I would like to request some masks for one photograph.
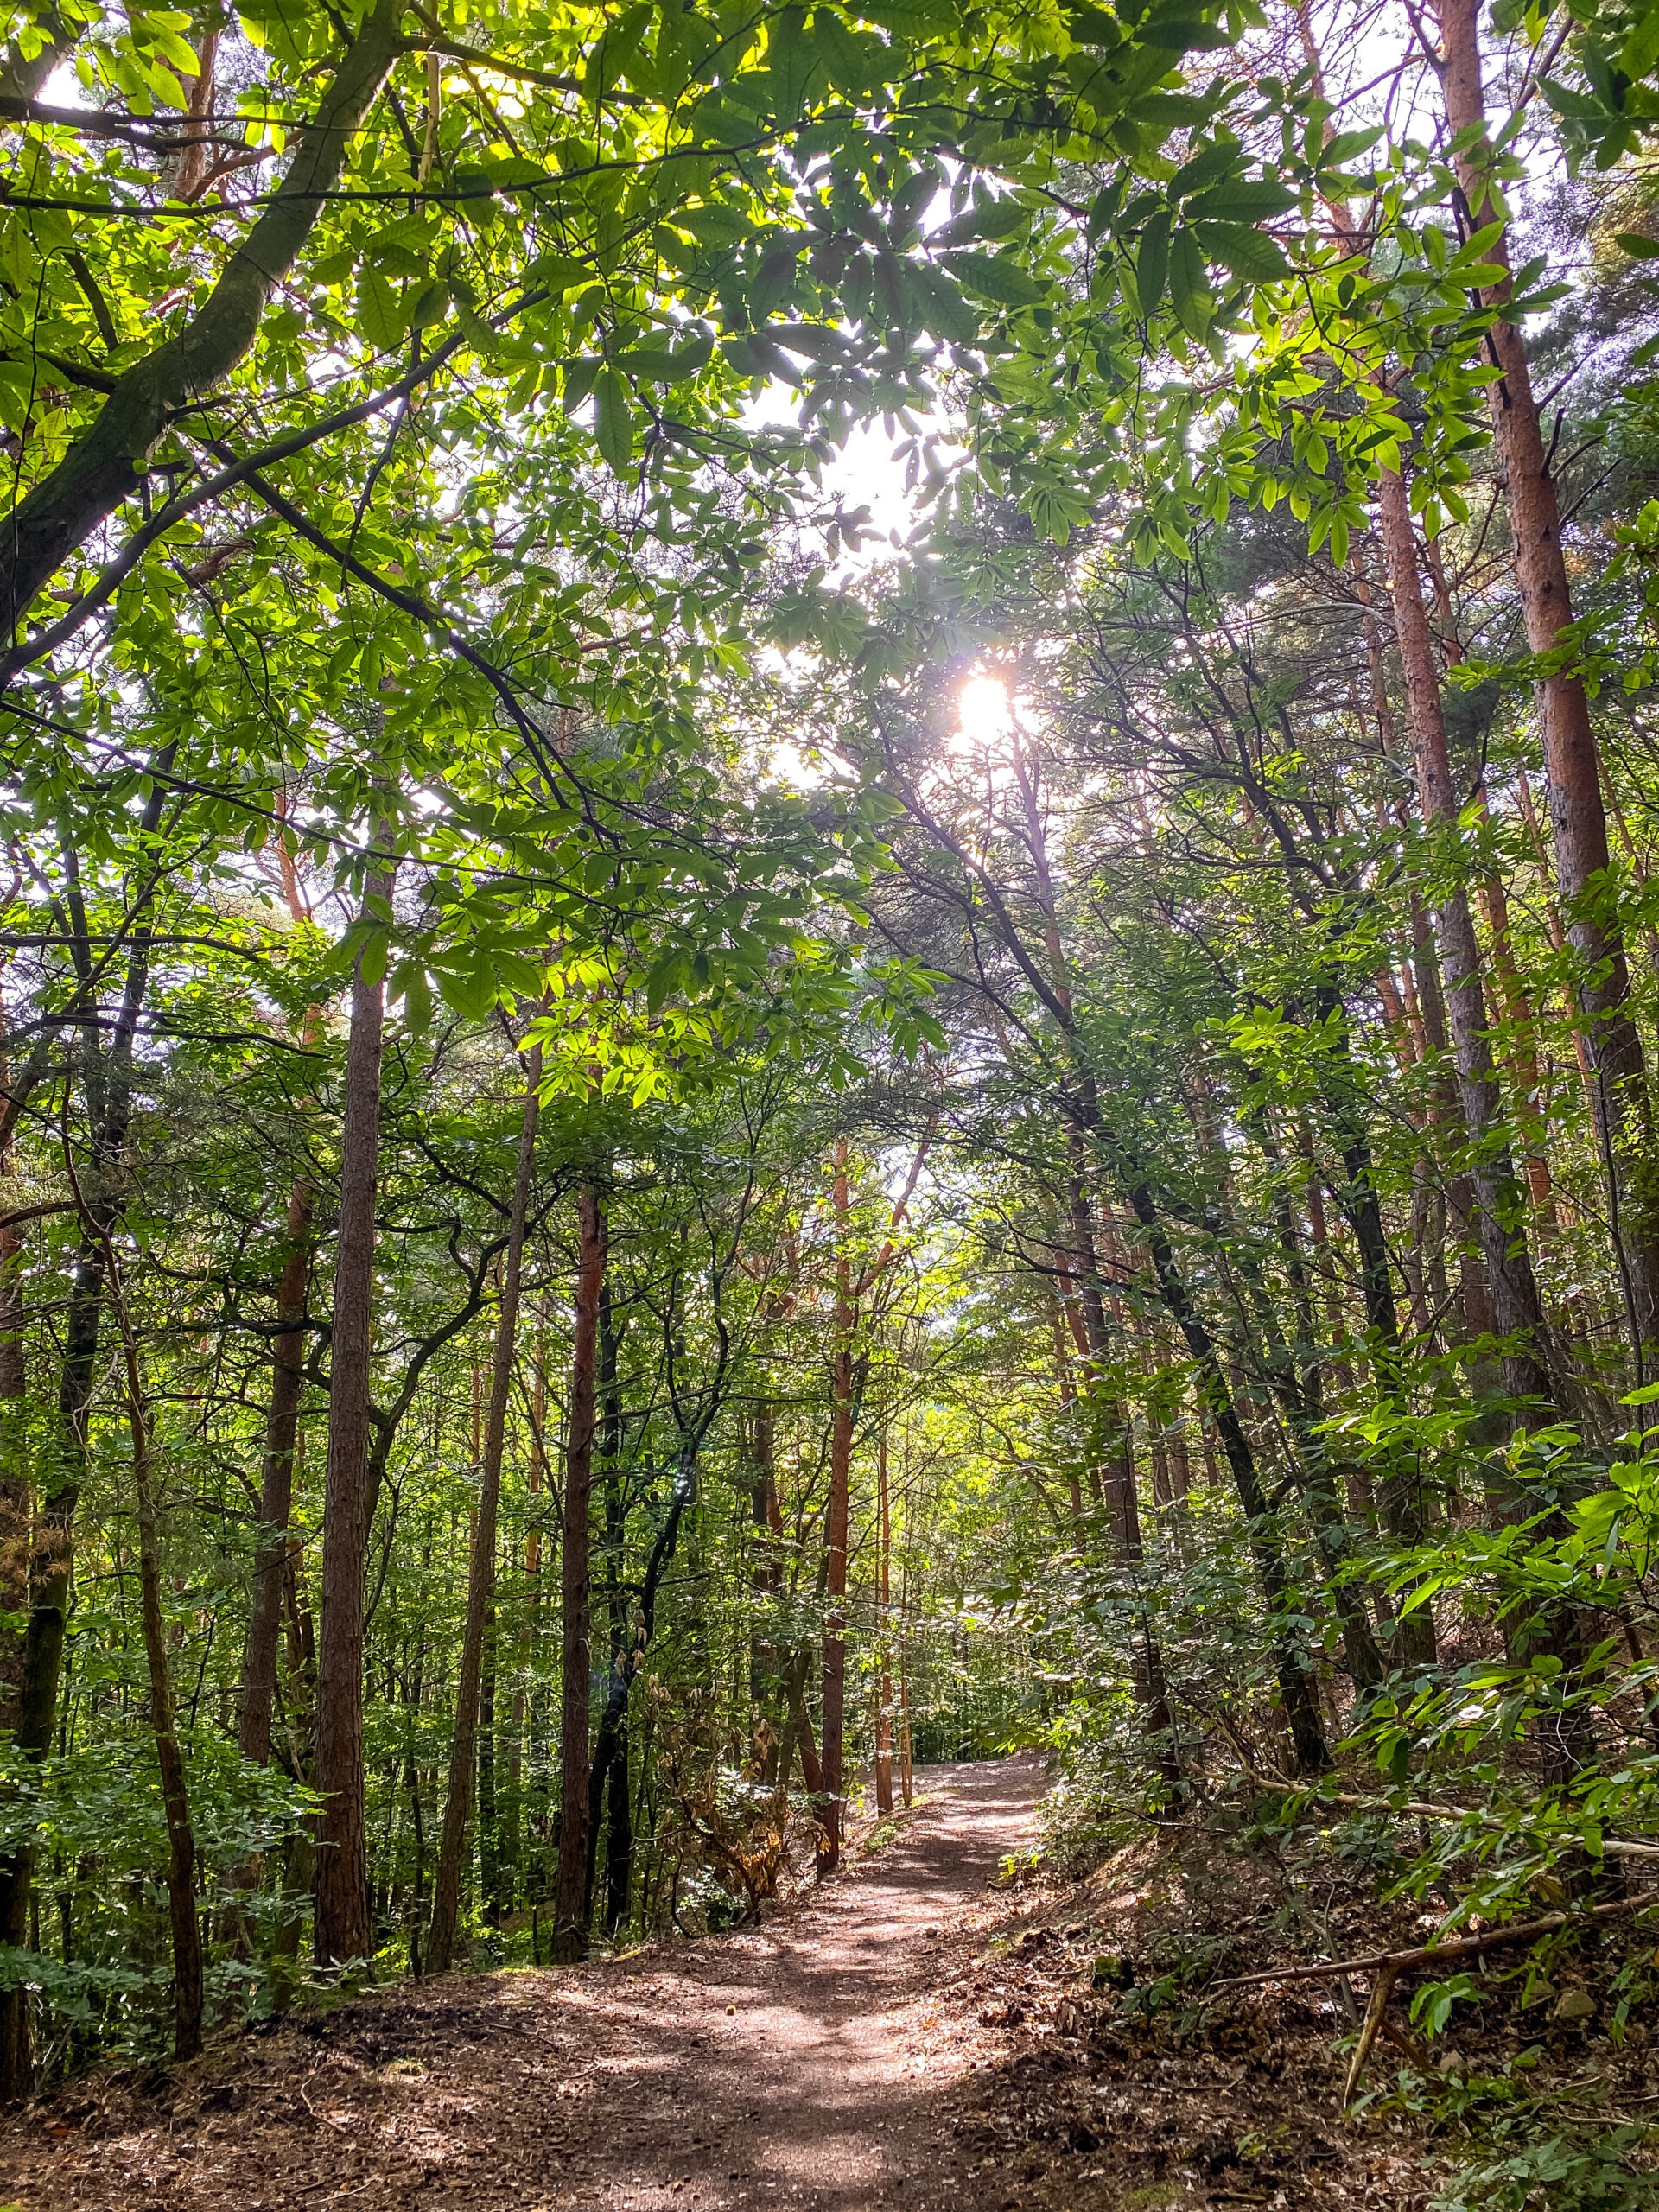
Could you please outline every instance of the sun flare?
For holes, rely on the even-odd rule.
[[[970,677],[958,692],[958,735],[964,743],[976,747],[993,743],[1007,733],[1011,719],[1009,694],[1005,681],[993,675]]]

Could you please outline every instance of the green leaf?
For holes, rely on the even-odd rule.
[[[1370,150],[1384,135],[1382,127],[1340,131],[1325,144],[1314,166],[1322,170],[1338,167]]]
[[[1000,304],[1016,307],[1027,306],[1043,297],[1045,288],[1011,257],[995,257],[971,249],[950,253],[946,265],[960,280],[964,289]]]
[[[635,448],[635,420],[630,388],[625,378],[613,367],[607,365],[600,371],[594,384],[596,440],[601,455],[614,472],[620,473],[631,464]]]
[[[1297,206],[1297,195],[1285,186],[1270,180],[1240,180],[1221,183],[1192,195],[1185,204],[1184,213],[1187,220],[1209,220],[1253,224],[1270,219]]]
[[[601,357],[594,355],[579,357],[564,364],[562,372],[562,392],[566,410],[574,411],[592,392],[600,372],[604,365]]]
[[[799,355],[821,363],[839,364],[847,359],[849,343],[842,333],[829,325],[791,322],[772,322],[766,325],[764,335],[768,340]]]
[[[390,948],[390,934],[384,927],[365,931],[363,936],[358,958],[359,971],[364,982],[372,987],[383,982],[387,970]]]
[[[1639,79],[1647,75],[1659,59],[1659,5],[1655,5],[1643,15],[1628,37],[1620,54],[1618,66],[1623,73],[1632,79]]]
[[[1627,255],[1638,259],[1659,259],[1659,240],[1635,232],[1621,232],[1615,233],[1615,242]]]
[[[526,289],[543,289],[557,297],[572,291],[594,280],[594,271],[589,265],[563,253],[550,252],[537,256],[525,270],[524,281]]]
[[[1213,301],[1208,289],[1204,257],[1198,241],[1192,231],[1183,227],[1173,233],[1170,244],[1168,275],[1172,302],[1179,322],[1194,338],[1202,339],[1207,331],[1213,314]]]
[[[965,245],[976,238],[1000,239],[1025,226],[1030,219],[1030,212],[1019,199],[1008,195],[999,198],[982,197],[930,236],[931,244],[944,247]]]
[[[364,269],[359,276],[358,292],[358,325],[361,334],[376,351],[386,353],[400,344],[408,328],[397,292],[389,279],[378,270]]]
[[[1219,263],[1235,275],[1260,281],[1273,281],[1292,274],[1291,264],[1276,241],[1267,233],[1241,224],[1208,221],[1194,226],[1193,232],[1206,257]]]
[[[1135,258],[1135,284],[1142,315],[1150,318],[1155,313],[1163,294],[1170,258],[1170,218],[1166,211],[1158,210],[1146,222]]]

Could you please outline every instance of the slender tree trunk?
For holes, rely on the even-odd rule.
[[[473,1548],[448,1777],[434,1888],[433,1917],[427,1953],[429,1972],[448,1971],[454,1953],[465,1836],[474,1770],[484,1645],[493,1606],[499,1491],[522,1290],[523,1254],[534,1171],[535,1146],[539,1114],[540,1050],[533,1047],[525,1060],[526,1090],[512,1193],[480,1467],[477,1531]]]
[[[315,1783],[322,1801],[317,1825],[315,1948],[319,1966],[368,1957],[372,1949],[368,1887],[363,1729],[365,1574],[371,1508],[369,1458],[374,1277],[385,1003],[384,983],[366,979],[360,955],[353,976],[342,1127],[340,1217],[334,1290],[328,1433],[321,1556],[321,1622],[319,1639]],[[380,869],[367,880],[367,897],[390,898],[391,872]]]
[[[22,1236],[15,1224],[0,1224],[0,1611],[28,1618],[29,1539],[32,1503],[28,1453]],[[8,1628],[0,1628],[0,1732],[17,1726],[24,1657],[23,1637]],[[12,1167],[10,1141],[0,1150],[0,1190],[8,1185]],[[0,1092],[10,1085],[4,1059],[0,1058]]]
[[[628,1600],[623,1580],[626,1543],[626,1499],[621,1461],[624,1428],[619,1376],[619,1344],[608,1281],[601,1294],[598,1341],[600,1424],[599,1452],[603,1471],[605,1583],[609,1643],[609,1670],[600,1734],[589,1777],[585,1916],[590,1923],[594,1907],[601,1817],[603,1814],[606,1854],[605,1928],[613,1941],[627,1918],[631,1897],[632,1848],[626,1695],[630,1657]],[[612,1702],[620,1687],[624,1695],[620,1711]]]
[[[1509,1342],[1504,1376],[1510,1396],[1535,1402],[1538,1419],[1554,1419],[1552,1382],[1545,1363],[1543,1319],[1525,1240],[1526,1199],[1513,1166],[1503,1124],[1502,1100],[1490,1046],[1478,947],[1465,885],[1453,880],[1436,903],[1435,930],[1447,994],[1447,1017],[1470,1161],[1487,1289],[1497,1332]],[[1452,779],[1433,638],[1421,588],[1407,485],[1401,473],[1386,469],[1380,476],[1380,505],[1389,586],[1415,755],[1421,806],[1426,825],[1450,837],[1457,834],[1459,810]]]
[[[1659,1336],[1659,1172],[1644,1053],[1631,1008],[1624,942],[1609,890],[1611,861],[1598,750],[1586,687],[1569,660],[1540,682],[1545,764],[1560,885],[1579,969],[1578,994],[1594,1070],[1597,1133],[1605,1150],[1614,1244],[1638,1368]],[[1548,454],[1523,333],[1500,315],[1488,337],[1497,376],[1488,387],[1506,496],[1529,647],[1536,657],[1553,655],[1573,619],[1556,483]],[[1473,228],[1495,219],[1485,175],[1489,161],[1478,0],[1438,0],[1443,44],[1440,78],[1455,165]],[[1483,304],[1502,307],[1510,293],[1507,277],[1481,295]],[[1508,238],[1502,235],[1484,258],[1508,269]]]
[[[914,1795],[914,1776],[911,1726],[907,1648],[901,1623],[899,1686],[899,1764],[900,1793],[904,1805],[908,1808],[912,1805]]]
[[[149,1680],[151,1724],[156,1747],[169,1850],[168,1886],[174,1966],[175,2054],[181,2061],[195,2057],[202,2049],[204,2016],[202,1957],[194,1884],[196,1851],[182,1752],[178,1737],[162,1609],[159,1539],[152,1477],[151,1440],[135,1342],[106,1242],[106,1260],[123,1338],[137,1525],[142,1630]]]
[[[1276,1531],[1271,1522],[1253,1451],[1239,1416],[1212,1339],[1189,1294],[1149,1190],[1132,1177],[1128,1184],[1130,1204],[1143,1229],[1163,1300],[1200,1370],[1200,1388],[1212,1416],[1236,1484],[1261,1589],[1268,1611],[1277,1681],[1298,1766],[1305,1774],[1323,1771],[1331,1764],[1312,1672],[1306,1653],[1287,1618],[1295,1598]]]
[[[804,1789],[816,1808],[822,1805],[827,1787],[805,1700],[805,1689],[810,1667],[810,1648],[804,1645],[793,1659],[785,1684],[789,1710],[801,1762]]]
[[[823,1719],[822,1762],[824,1796],[816,1870],[821,1880],[838,1866],[842,1833],[846,1656],[845,1635],[851,1452],[854,1421],[855,1335],[857,1321],[848,1244],[849,1202],[847,1143],[842,1139],[836,1145],[832,1197],[836,1233],[836,1290],[830,1370],[831,1413],[829,1497],[827,1504],[825,1608],[822,1662]]]
[[[484,1627],[476,1732],[477,1778],[477,1825],[480,1883],[486,1924],[498,1929],[504,1916],[499,1808],[496,1784],[496,1610],[493,1602],[487,1609]]]
[[[588,1945],[588,1847],[591,1682],[590,1508],[597,1408],[597,1335],[606,1259],[605,1224],[597,1193],[584,1186],[578,1198],[578,1257],[562,1542],[563,1674],[561,1741],[562,1783],[560,1839],[552,1958],[567,1963],[585,1955]]]
[[[97,1379],[107,1237],[121,1214],[124,1161],[132,1111],[134,1042],[149,982],[153,932],[141,922],[134,930],[122,1000],[105,1055],[92,1026],[81,1031],[81,1061],[89,1129],[89,1164],[82,1185],[86,1217],[70,1291],[53,1446],[41,1475],[29,1560],[29,1613],[15,1712],[14,1751],[31,1764],[45,1759],[54,1738],[73,1576],[74,1522],[89,1453],[92,1400]],[[0,2105],[27,2090],[31,2069],[26,1990],[20,1982],[0,1994]],[[26,1842],[0,1856],[0,1942],[21,1948],[29,1944],[35,1850]],[[145,843],[157,836],[175,747],[162,748],[139,825]],[[78,968],[91,972],[76,855],[66,847],[65,858]]]
[[[290,1188],[285,1227],[286,1248],[276,1287],[277,1332],[272,1341],[272,1370],[262,1478],[259,1535],[238,1698],[238,1749],[242,1756],[263,1764],[270,1760],[284,1572],[288,1557],[295,1452],[303,1384],[304,1313],[312,1255],[313,1193],[308,1179],[296,1176]]]
[[[878,1814],[889,1815],[893,1810],[892,1703],[893,1688],[888,1644],[891,1598],[890,1590],[891,1514],[887,1431],[884,1422],[878,1440],[878,1497],[879,1598],[881,1646],[878,1691],[876,1750],[876,1800]]]

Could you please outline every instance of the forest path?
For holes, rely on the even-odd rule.
[[[1046,1772],[1031,1755],[918,1773],[920,1803],[893,1841],[755,1931],[651,1949],[577,1967],[456,1976],[406,1987],[224,2046],[149,2095],[135,2084],[95,2083],[12,2121],[0,2134],[0,2188],[29,2212],[281,2211],[348,2202],[365,2212],[397,2209],[601,2207],[604,2212],[856,2212],[902,2202],[907,2212],[1013,2202],[1018,2184],[982,2164],[969,2181],[945,2101],[952,2087],[1003,2043],[963,2007],[937,2001],[1011,1915],[1011,1899],[987,1889],[1002,1858],[1033,1841]]]

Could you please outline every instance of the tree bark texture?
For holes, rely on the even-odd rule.
[[[360,955],[353,976],[342,1124],[340,1219],[334,1288],[328,1433],[321,1556],[315,1784],[323,1801],[317,1824],[315,1948],[320,1966],[368,1956],[372,1948],[367,1870],[363,1733],[364,1579],[370,1519],[369,1459],[374,1278],[385,1008],[384,983],[365,979]],[[391,874],[382,871],[368,880],[368,896],[389,897]]]
[[[1459,876],[1436,901],[1433,921],[1446,998],[1446,1015],[1470,1161],[1487,1290],[1497,1333],[1506,1340],[1505,1379],[1510,1396],[1535,1402],[1538,1418],[1552,1420],[1554,1389],[1544,1357],[1544,1320],[1526,1243],[1526,1198],[1514,1168],[1503,1118],[1503,1102],[1489,1039],[1481,960],[1466,889]],[[1416,765],[1421,810],[1426,827],[1455,837],[1460,812],[1452,779],[1433,640],[1421,589],[1407,484],[1402,474],[1385,469],[1379,479],[1379,502],[1390,594]]]
[[[89,1452],[92,1405],[98,1374],[108,1236],[120,1217],[133,1103],[134,1046],[149,976],[153,933],[141,920],[134,928],[123,995],[106,1052],[93,1024],[81,1031],[80,1063],[88,1124],[88,1160],[80,1181],[85,1222],[69,1297],[53,1443],[41,1475],[29,1558],[29,1611],[16,1708],[14,1749],[31,1763],[44,1760],[54,1736],[73,1579],[74,1522]],[[0,2103],[25,2091],[30,2075],[27,1995],[21,1984],[0,1994]],[[22,1948],[28,1943],[34,1854],[27,1843],[0,1857],[0,1942]],[[143,846],[155,839],[162,823],[165,785],[175,748],[162,749],[138,827]],[[74,851],[65,849],[67,903],[87,973],[86,923]],[[158,861],[142,897],[147,904],[161,875]]]
[[[1544,756],[1559,881],[1579,969],[1578,995],[1594,1071],[1594,1113],[1608,1158],[1613,1237],[1638,1359],[1659,1338],[1659,1163],[1656,1163],[1652,1109],[1643,1046],[1632,1011],[1624,937],[1611,899],[1611,861],[1599,753],[1585,683],[1568,664],[1539,679]],[[1505,484],[1518,584],[1529,649],[1536,657],[1552,654],[1573,619],[1558,495],[1522,331],[1500,314],[1490,333],[1491,361],[1499,373],[1489,388],[1496,442]],[[1471,226],[1479,229],[1493,220],[1478,0],[1439,0],[1441,86],[1457,172]],[[1507,277],[1482,295],[1483,303],[1503,308],[1510,290]],[[1509,267],[1508,238],[1503,235],[1484,256],[1488,262]]]
[[[182,1752],[178,1736],[162,1607],[159,1536],[154,1490],[150,1432],[136,1348],[106,1243],[111,1286],[116,1294],[124,1343],[138,1544],[142,1633],[149,1680],[151,1724],[156,1748],[168,1841],[168,1888],[174,1968],[175,2057],[181,2061],[194,2058],[202,2050],[204,2016],[202,1953],[194,1887],[196,1851]]]
[[[453,1962],[458,1921],[463,1852],[476,1759],[480,1692],[486,1632],[493,1607],[496,1542],[507,1412],[512,1381],[522,1288],[524,1246],[532,1186],[539,1109],[541,1050],[533,1047],[526,1060],[526,1090],[514,1179],[481,1458],[477,1523],[474,1541],[448,1783],[434,1887],[432,1920],[427,1954],[428,1971],[445,1973]]]
[[[181,329],[122,373],[91,425],[0,528],[0,632],[14,640],[35,596],[91,533],[144,482],[149,454],[181,412],[222,383],[251,347],[269,302],[308,239],[344,167],[352,143],[400,50],[404,0],[378,0],[340,59],[313,121],[297,134],[295,153],[282,181],[202,305]]]
[[[565,1962],[582,1956],[588,1946],[588,1850],[591,1683],[591,1501],[597,1413],[597,1338],[606,1262],[605,1223],[597,1192],[585,1186],[578,1197],[578,1255],[562,1541],[563,1673],[561,1727],[561,1821],[552,1956]]]
[[[277,1331],[272,1340],[271,1378],[262,1474],[258,1538],[238,1699],[238,1744],[241,1755],[262,1764],[269,1763],[299,1414],[303,1389],[304,1318],[312,1256],[313,1194],[308,1180],[297,1176],[290,1186],[285,1224],[285,1249],[276,1294]]]
[[[853,1294],[851,1260],[848,1247],[849,1200],[847,1142],[837,1141],[835,1156],[831,1199],[836,1233],[836,1284],[830,1365],[831,1419],[825,1531],[825,1608],[822,1658],[823,1688],[823,1736],[821,1758],[823,1792],[816,1868],[820,1880],[837,1867],[842,1843],[846,1663],[845,1641],[850,1472],[854,1417],[855,1343],[857,1313]]]
[[[878,1494],[879,1598],[881,1650],[877,1687],[876,1767],[876,1801],[878,1815],[891,1815],[893,1810],[892,1707],[892,1676],[887,1643],[890,1619],[891,1506],[887,1435],[884,1425],[878,1441]]]

